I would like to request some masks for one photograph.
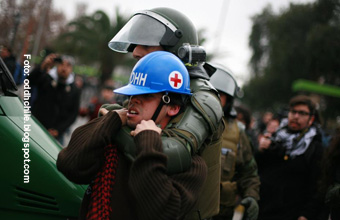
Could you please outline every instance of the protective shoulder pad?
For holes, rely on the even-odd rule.
[[[172,137],[166,137],[162,136],[163,150],[164,154],[166,154],[168,158],[167,169],[167,173],[170,174],[180,173],[185,171],[189,169],[191,165],[191,154],[187,145],[187,147],[181,142],[179,140]]]
[[[202,79],[195,79],[191,81],[191,87],[193,94],[191,98],[191,102],[195,108],[199,111],[208,124],[212,134],[217,130],[222,119],[223,112],[218,94],[216,90],[209,81]]]
[[[173,137],[162,135],[163,151],[167,155],[168,159],[168,163],[167,172],[170,174],[180,173],[189,169],[191,164],[191,152],[189,147],[186,141],[180,141],[181,137]],[[131,128],[124,126],[119,131],[114,137],[114,141],[117,145],[118,149],[129,159],[134,162],[136,155],[136,147],[133,138],[130,134]],[[124,108],[117,104],[105,104],[100,107],[109,110],[114,110]]]
[[[167,173],[170,174],[180,173],[185,171],[189,169],[191,164],[191,154],[188,147],[184,141],[179,141],[179,138],[170,137],[162,135],[163,150],[164,154],[168,157],[167,169]],[[136,157],[136,146],[134,142],[133,138],[130,134],[131,130],[129,127],[125,126],[124,125],[114,137],[114,143],[116,143],[118,148],[129,160],[134,161]]]

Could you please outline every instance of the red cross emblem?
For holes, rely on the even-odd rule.
[[[181,88],[181,87],[183,83],[183,78],[181,73],[176,71],[175,71],[171,73],[170,72],[169,79],[169,83],[172,88],[177,89]]]

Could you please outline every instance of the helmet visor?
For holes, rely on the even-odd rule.
[[[122,29],[117,33],[109,43],[109,47],[113,50],[118,52],[122,52],[124,53],[129,52],[129,48],[131,44],[136,45],[155,46],[159,46],[160,42],[166,31],[165,25],[153,18],[149,16],[142,14],[137,14],[132,17]]]

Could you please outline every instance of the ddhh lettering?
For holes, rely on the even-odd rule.
[[[147,74],[141,73],[132,72],[134,73],[132,75],[131,73],[130,82],[132,84],[141,86],[145,86],[145,85],[147,78]]]

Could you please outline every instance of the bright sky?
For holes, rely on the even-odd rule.
[[[240,86],[249,78],[249,69],[248,64],[250,59],[251,53],[248,43],[252,22],[250,17],[261,12],[266,5],[271,4],[274,12],[278,12],[283,9],[288,8],[290,2],[295,3],[302,3],[315,2],[315,0],[209,0],[170,0],[166,1],[158,0],[123,0],[119,1],[109,0],[54,0],[54,8],[63,11],[66,15],[68,19],[73,19],[77,3],[86,3],[88,6],[86,13],[92,13],[97,10],[103,10],[112,18],[114,18],[115,9],[118,5],[121,13],[128,17],[137,11],[145,9],[151,9],[157,7],[168,7],[173,8],[187,15],[195,25],[197,29],[205,29],[205,36],[207,40],[205,48],[208,53],[213,53],[215,50],[224,55],[212,61],[221,64],[230,68],[233,72]]]

